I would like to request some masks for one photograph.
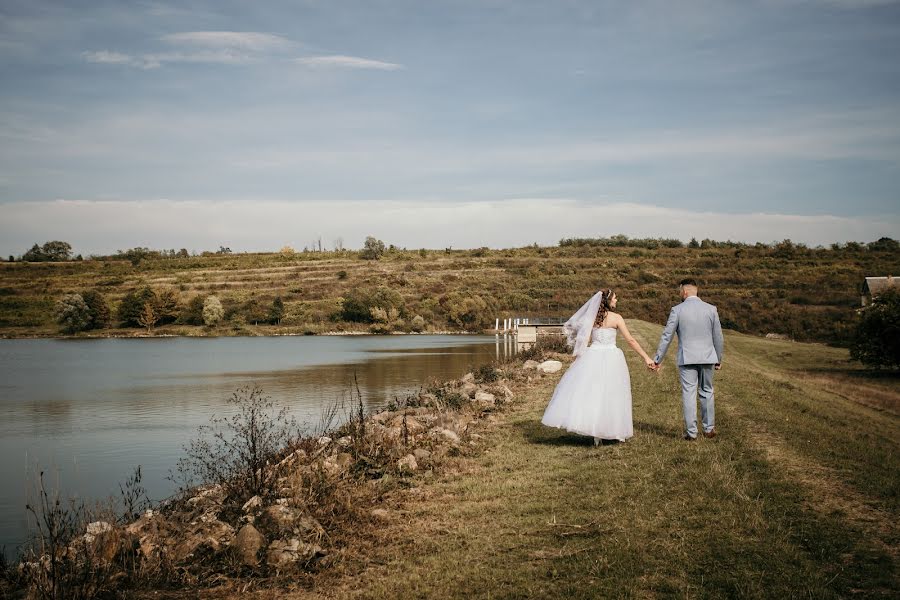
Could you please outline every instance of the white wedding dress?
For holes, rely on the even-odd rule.
[[[615,345],[617,329],[604,327],[592,329],[590,344],[568,369],[557,386],[541,420],[544,425],[560,428],[576,433],[597,438],[623,441],[633,436],[631,387],[629,371],[622,351]]]

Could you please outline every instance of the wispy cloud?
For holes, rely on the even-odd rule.
[[[246,31],[191,31],[168,34],[159,39],[178,50],[134,55],[108,50],[83,52],[82,57],[88,62],[97,64],[120,65],[148,69],[157,68],[167,63],[201,63],[234,65],[245,64],[277,56],[278,52],[294,47],[296,43],[284,37],[269,33]]]
[[[192,31],[188,32],[181,32],[162,36],[162,41],[170,44],[210,48],[226,48],[239,49],[251,52],[263,52],[291,47],[295,44],[290,40],[278,35],[263,32],[219,31]]]
[[[368,69],[392,71],[405,68],[401,64],[382,61],[353,56],[341,55],[322,55],[324,56],[304,57],[298,58],[293,61],[298,64],[315,68],[334,68],[357,69]]]

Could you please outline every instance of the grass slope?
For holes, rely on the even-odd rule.
[[[474,295],[485,301],[463,328],[493,327],[494,319],[511,316],[568,316],[601,285],[617,289],[622,309],[632,317],[652,321],[664,318],[674,297],[673,287],[682,277],[695,276],[703,283],[703,296],[718,306],[726,328],[762,333],[773,332],[791,335],[797,339],[844,343],[852,331],[863,277],[900,272],[900,255],[897,251],[797,249],[787,253],[766,246],[737,248],[685,248],[568,247],[530,247],[504,250],[390,251],[379,261],[365,261],[351,251],[295,254],[249,254],[146,260],[135,266],[120,260],[59,263],[0,263],[0,336],[54,335],[59,331],[52,318],[54,302],[67,293],[98,289],[115,309],[124,294],[148,286],[175,291],[183,308],[194,296],[218,295],[230,318],[214,332],[197,326],[171,325],[157,329],[157,333],[188,335],[230,334],[313,333],[343,329],[367,330],[368,325],[334,322],[342,300],[351,290],[387,287],[401,295],[406,328],[415,314],[424,317],[428,330],[460,329],[451,314]],[[285,314],[280,326],[254,325],[264,318],[276,295],[285,299]],[[91,335],[140,334],[141,329],[91,331]]]
[[[290,597],[393,598],[456,598],[741,597],[780,598],[895,597],[900,591],[898,572],[898,511],[900,423],[896,412],[900,390],[896,379],[865,382],[886,399],[880,411],[865,405],[865,392],[847,398],[848,377],[836,373],[846,361],[846,351],[821,346],[772,341],[728,333],[725,366],[716,380],[718,439],[682,442],[679,387],[671,356],[658,376],[646,371],[631,351],[626,351],[632,375],[636,434],[630,442],[594,448],[590,440],[541,426],[539,419],[559,376],[546,376],[519,388],[517,401],[502,413],[482,442],[488,447],[477,458],[465,459],[461,472],[434,480],[419,479],[419,486],[397,498],[397,518],[376,533],[366,565],[350,565],[321,576],[313,592],[298,592]],[[661,327],[636,320],[631,325],[646,349],[656,344]],[[837,394],[825,380],[839,383]]]

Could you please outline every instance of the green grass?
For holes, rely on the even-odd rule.
[[[340,575],[324,575],[315,593],[338,597],[391,598],[586,598],[612,597],[787,598],[896,597],[900,590],[897,567],[900,421],[894,412],[876,410],[821,388],[816,382],[790,384],[802,366],[840,357],[842,351],[815,345],[791,344],[791,356],[773,362],[771,349],[785,344],[728,334],[726,363],[716,380],[718,439],[687,443],[680,439],[682,425],[677,373],[670,359],[658,376],[646,371],[630,350],[626,350],[633,377],[635,437],[626,443],[594,447],[589,440],[539,425],[540,418],[559,375],[518,386],[518,399],[485,434],[486,452],[463,462],[460,473],[421,483],[415,494],[396,499],[400,517],[379,532],[367,564]],[[661,327],[634,321],[632,327],[647,348],[655,344]],[[897,391],[893,382],[880,382],[885,394]]]

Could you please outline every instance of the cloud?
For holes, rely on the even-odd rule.
[[[212,48],[224,48],[239,49],[251,52],[263,52],[291,47],[295,42],[274,34],[261,32],[221,31],[191,31],[169,34],[161,37],[161,40],[170,44]]]
[[[342,237],[349,247],[360,245],[368,234],[402,247],[427,248],[517,247],[536,242],[551,246],[564,237],[607,236],[622,233],[634,237],[672,237],[688,241],[691,237],[769,242],[786,238],[813,245],[849,240],[870,241],[884,236],[895,237],[900,227],[900,216],[844,217],[829,215],[792,215],[765,213],[700,212],[623,202],[590,203],[566,198],[526,198],[469,202],[351,201],[332,202],[248,201],[58,201],[3,204],[4,218],[0,226],[1,254],[20,254],[38,240],[67,239],[79,253],[104,253],[136,246],[201,250],[226,245],[238,251],[275,250],[285,243],[300,248],[319,236],[326,240]]]
[[[297,58],[293,61],[298,64],[315,68],[336,68],[359,69],[368,69],[392,71],[405,68],[400,64],[375,60],[352,56],[340,55],[322,55],[324,56],[306,57]]]
[[[83,52],[82,56],[87,62],[111,65],[121,65],[147,69],[157,68],[167,63],[198,63],[234,65],[245,64],[268,58],[297,44],[279,35],[261,32],[221,31],[191,31],[170,34],[160,37],[161,41],[181,49],[174,51],[133,55],[107,50]]]

